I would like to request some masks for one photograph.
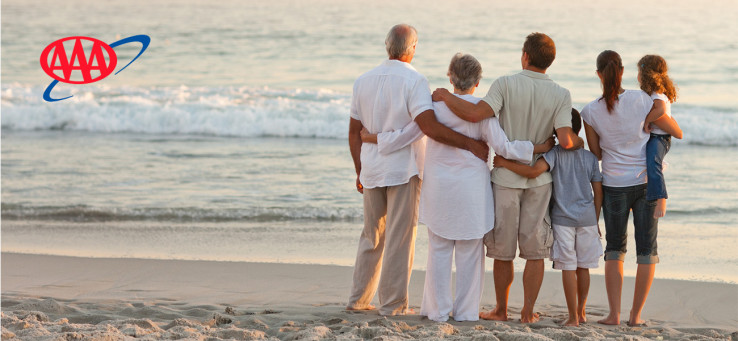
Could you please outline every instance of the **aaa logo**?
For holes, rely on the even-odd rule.
[[[141,50],[131,61],[114,74],[119,73],[140,57],[150,43],[150,38],[145,35],[136,35],[115,42],[109,45],[102,41],[94,38],[79,36],[63,38],[49,44],[43,51],[40,57],[40,63],[43,70],[54,79],[46,89],[43,95],[44,100],[51,102],[71,98],[72,96],[57,99],[51,98],[51,91],[58,82],[73,84],[88,84],[104,79],[114,71],[117,64],[117,56],[113,48],[132,42],[138,42],[142,44]],[[65,48],[65,44],[73,46],[71,52]],[[89,50],[89,56],[85,52]]]

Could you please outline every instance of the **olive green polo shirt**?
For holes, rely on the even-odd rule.
[[[563,127],[571,127],[571,97],[568,90],[558,85],[545,74],[526,70],[516,74],[498,78],[492,85],[483,100],[492,107],[509,141],[522,140],[530,141],[535,144],[540,144],[550,137],[556,129]],[[529,188],[541,186],[553,182],[550,173],[545,172],[536,178],[532,179],[520,176],[505,168],[496,168],[492,171],[491,178],[493,183],[510,188]],[[530,165],[540,156],[536,154]]]

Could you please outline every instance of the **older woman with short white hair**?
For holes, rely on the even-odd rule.
[[[434,321],[447,321],[451,314],[456,321],[477,321],[483,285],[484,269],[484,255],[483,238],[494,226],[494,204],[488,164],[476,157],[470,152],[439,143],[433,140],[427,140],[419,213],[419,220],[428,226],[429,249],[424,291],[420,314]],[[497,154],[527,163],[531,162],[534,152],[540,153],[550,149],[553,143],[535,146],[529,141],[508,141],[496,118],[487,119],[477,123],[465,121],[454,115],[443,102],[434,102],[434,109],[437,120],[455,131],[472,138],[486,141]],[[480,99],[472,95],[481,80],[482,69],[480,63],[472,56],[458,53],[451,59],[448,75],[457,97],[476,104]],[[405,146],[423,136],[416,124],[412,123],[402,129],[375,135],[364,132],[362,138],[364,142],[377,143],[380,153],[388,153]],[[452,300],[451,284],[452,262],[455,253],[456,274],[456,300]]]

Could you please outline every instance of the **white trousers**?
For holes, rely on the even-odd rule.
[[[485,254],[484,256],[483,238],[468,240],[449,240],[436,235],[428,228],[429,242],[429,247],[427,267],[420,315],[426,316],[433,321],[447,321],[451,312],[456,321],[477,321],[479,317],[479,310],[483,286]],[[455,300],[452,301],[451,287],[452,275],[452,257],[455,253],[456,277],[456,283]]]

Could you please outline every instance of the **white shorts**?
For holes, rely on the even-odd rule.
[[[552,224],[554,237],[554,241],[552,246],[550,259],[554,262],[553,269],[564,270],[575,270],[578,268],[598,268],[599,259],[603,254],[601,239],[599,235],[597,225],[581,227],[570,227]]]

